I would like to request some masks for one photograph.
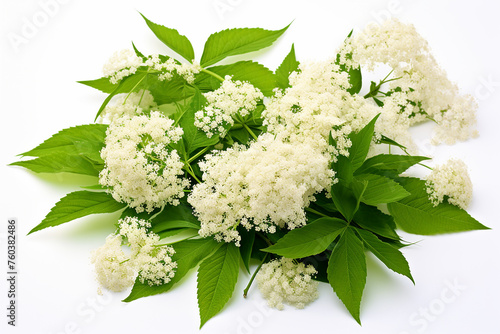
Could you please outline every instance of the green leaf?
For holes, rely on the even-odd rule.
[[[171,259],[177,263],[177,268],[174,276],[171,281],[166,284],[158,286],[150,286],[147,284],[140,283],[140,281],[136,280],[131,292],[127,298],[122,301],[126,302],[130,302],[137,299],[166,292],[168,291],[188,273],[191,269],[198,265],[199,262],[209,255],[221,245],[212,238],[206,238],[208,239],[188,240],[182,241],[174,244],[175,253]]]
[[[337,183],[332,185],[331,190],[331,195],[335,206],[348,222],[350,222],[354,216],[359,207],[361,199],[365,190],[367,186],[368,182],[364,181],[353,180],[352,182],[348,183],[343,180],[339,180]]]
[[[379,235],[383,237],[395,240],[399,240],[400,238],[395,231],[396,225],[392,216],[385,214],[373,206],[369,206],[365,204],[361,203],[358,210],[353,218],[356,224],[357,224],[363,228]]]
[[[268,252],[289,258],[303,258],[309,256],[318,254],[324,251],[336,238],[336,237],[346,229],[347,225],[345,221],[337,218],[324,217],[316,220],[300,228],[292,230],[288,233],[275,244],[262,250]]]
[[[68,194],[64,197],[54,206],[41,223],[31,230],[28,234],[50,227],[57,226],[62,224],[91,214],[110,213],[123,209],[126,205],[115,201],[111,195],[103,192],[77,191]]]
[[[398,175],[402,173],[412,166],[430,158],[422,156],[409,156],[401,155],[383,154],[379,154],[381,155],[374,156],[368,159],[363,163],[361,167],[356,170],[355,174],[371,173],[375,170],[394,170]]]
[[[239,249],[241,258],[244,265],[248,273],[250,273],[249,263],[251,258],[252,249],[254,245],[255,241],[255,230],[252,229],[249,231],[245,228],[241,226],[238,226],[238,231],[241,237],[240,245]]]
[[[198,272],[198,292],[197,292],[200,315],[200,328],[211,318],[217,314],[221,310],[231,297],[236,284],[239,272],[239,250],[233,243],[225,243],[212,255],[201,263]]]
[[[238,80],[244,82],[249,82],[262,91],[265,96],[270,96],[273,94],[273,90],[276,86],[276,77],[274,73],[266,67],[259,63],[252,61],[240,61],[232,64],[210,67],[209,70],[224,78],[227,75],[231,75],[233,80]],[[216,89],[220,86],[220,80],[215,84],[213,81],[213,77],[205,73],[201,73],[196,77],[195,85],[203,91],[210,91]]]
[[[141,59],[146,60],[147,57],[146,57],[138,50],[133,42],[132,41],[132,45],[133,49],[137,56],[138,57],[143,58]]]
[[[57,173],[64,172],[71,173],[94,176],[98,176],[103,167],[103,165],[93,163],[81,155],[63,154],[53,154],[49,155],[45,155],[35,159],[15,162],[10,164],[12,166],[20,166],[37,173]]]
[[[104,146],[104,142],[108,125],[100,124],[89,124],[63,129],[33,149],[20,155],[26,156],[39,157],[55,154],[79,154],[86,153],[87,143],[91,146],[95,146],[98,155],[100,150]],[[95,161],[102,161],[100,158]],[[78,148],[84,148],[82,150]]]
[[[109,94],[111,93],[117,88],[118,84],[115,84],[111,83],[108,77],[103,77],[98,79],[92,80],[81,81],[77,81],[78,83],[86,85],[93,88]]]
[[[294,45],[292,44],[291,50],[285,58],[281,64],[276,70],[276,79],[278,87],[285,89],[290,87],[289,80],[289,75],[293,72],[298,70],[299,63],[296,59]]]
[[[183,114],[179,120],[179,124],[184,130],[183,139],[186,153],[189,155],[199,148],[210,146],[217,144],[219,140],[219,135],[213,135],[212,137],[208,138],[205,133],[194,125],[196,112],[202,109],[206,102],[205,98],[197,88],[194,96],[193,96],[191,104]]]
[[[349,137],[352,143],[352,145],[349,150],[349,159],[352,163],[353,171],[355,171],[362,165],[365,160],[368,153],[374,132],[375,123],[378,118],[380,114],[372,119],[366,126],[357,133],[350,133]]]
[[[348,71],[349,77],[349,81],[351,85],[351,87],[347,90],[351,95],[357,94],[361,91],[362,85],[362,76],[361,69],[358,65],[358,68],[353,68]]]
[[[366,267],[366,261],[363,244],[359,238],[355,234],[352,228],[347,228],[340,238],[331,255],[328,265],[327,274],[328,272],[328,280],[333,289],[357,322],[361,324],[360,319],[360,305],[366,281],[367,272]]]
[[[401,144],[400,144],[393,140],[383,135],[381,135],[381,139],[379,140],[379,144],[380,143],[397,146],[398,147],[402,149],[402,150],[406,150],[407,148],[407,147]],[[377,103],[377,99],[374,98],[374,99]],[[383,107],[383,103],[381,101],[382,105]]]
[[[160,105],[164,104],[168,104],[188,99],[195,94],[195,89],[190,85],[181,77],[176,74],[174,74],[171,80],[166,80],[162,81],[158,80],[158,76],[154,75],[149,75],[147,82],[147,88],[153,96],[156,103]]]
[[[186,198],[182,198],[177,206],[170,205],[166,205],[161,212],[152,219],[151,223],[153,231],[157,233],[161,231],[167,230],[173,228],[186,227],[190,228],[199,229],[200,227],[200,223],[197,218],[193,214],[193,210],[191,206],[187,202]]]
[[[355,176],[355,179],[361,181],[367,181],[368,183],[367,187],[362,196],[361,201],[367,204],[372,205],[395,202],[401,199],[410,195],[403,187],[396,182],[386,177],[378,175],[372,174],[363,174]]]
[[[476,230],[489,229],[472,217],[464,210],[448,203],[442,203],[435,206],[429,201],[424,180],[413,178],[401,178],[397,180],[404,188],[412,194],[398,202],[388,204],[389,211],[394,218],[396,223],[405,231],[413,234],[428,235]]]
[[[346,157],[342,155],[339,155],[336,162],[332,162],[331,167],[331,169],[335,171],[336,173],[335,177],[341,181],[347,183],[347,184],[351,182],[353,178],[353,169],[351,161]]]
[[[126,93],[138,91],[142,88],[142,84],[145,80],[149,73],[145,71],[138,70],[136,73],[126,77],[122,79],[116,87],[107,97],[102,104],[97,113],[94,121],[97,119],[113,97],[118,94],[122,93]]]
[[[408,262],[400,251],[391,245],[382,241],[370,232],[360,229],[356,229],[357,233],[363,241],[369,250],[390,269],[395,272],[407,277],[414,283],[413,278],[411,274]]]
[[[216,63],[227,57],[246,53],[256,51],[271,45],[286,31],[289,25],[282,29],[275,31],[267,30],[260,28],[237,28],[224,30],[210,35],[205,44],[203,54],[200,61],[202,68]]]
[[[194,52],[192,45],[186,36],[179,34],[177,30],[170,28],[154,23],[149,20],[141,13],[141,15],[144,19],[149,28],[151,29],[158,39],[171,49],[190,62],[191,62],[195,59]]]

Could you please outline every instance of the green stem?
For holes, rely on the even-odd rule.
[[[193,156],[187,160],[188,165],[189,164],[193,161],[197,159],[198,157],[202,155],[209,150],[210,146],[208,146],[206,147],[198,152],[198,153]]]
[[[305,211],[308,211],[315,214],[319,215],[323,217],[330,217],[320,212],[308,207],[307,208],[306,206]]]
[[[194,173],[194,172],[190,164],[186,164],[187,167],[186,170],[198,183],[202,183],[201,182],[196,176]]]
[[[212,76],[222,82],[224,81],[224,78],[213,72],[204,68],[202,68],[201,71],[202,72],[206,73]]]
[[[253,131],[244,123],[242,123],[243,126],[250,135],[256,140],[257,140],[257,137]]]
[[[145,78],[148,76],[149,72],[147,72],[146,75],[143,76],[135,85],[130,91],[124,100],[123,104],[124,106],[127,100],[131,94]]]
[[[257,273],[258,273],[262,266],[265,262],[267,260],[268,254],[266,254],[261,262],[253,274],[247,286],[246,287],[243,292],[243,297],[246,298],[249,290],[255,278]]]

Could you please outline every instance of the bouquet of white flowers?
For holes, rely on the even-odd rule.
[[[135,47],[115,53],[103,67],[103,78],[80,82],[108,94],[97,114],[96,123],[64,129],[33,149],[21,155],[35,158],[12,163],[40,173],[66,172],[95,176],[96,185],[71,193],[61,199],[32,232],[59,225],[87,215],[123,211],[114,231],[91,257],[101,287],[117,292],[132,287],[126,302],[168,291],[198,264],[198,301],[202,326],[222,309],[233,294],[241,267],[250,272],[251,261],[259,263],[244,291],[245,297],[254,279],[270,307],[283,309],[285,303],[301,309],[317,298],[319,282],[329,283],[356,321],[360,323],[360,305],[367,276],[365,252],[369,251],[393,271],[414,280],[401,249],[408,246],[397,233],[397,228],[413,234],[428,235],[487,229],[465,211],[472,197],[472,186],[465,164],[457,159],[431,169],[423,163],[430,158],[420,155],[408,129],[422,122],[436,122],[433,142],[451,144],[476,136],[475,123],[476,103],[472,97],[461,95],[431,54],[427,43],[412,26],[393,20],[368,26],[364,31],[349,35],[333,57],[327,61],[299,63],[293,47],[275,72],[254,61],[246,60],[223,65],[215,65],[230,56],[245,54],[271,46],[289,27],[274,31],[257,28],[226,29],[208,37],[199,63],[188,39],[176,31],[145,19],[146,24],[165,45],[179,55],[178,59],[158,54],[144,55]],[[370,82],[368,93],[361,95],[362,71],[388,70],[379,82]],[[415,178],[407,170],[418,164],[431,170],[426,179]]]

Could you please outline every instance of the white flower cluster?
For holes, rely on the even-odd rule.
[[[356,94],[352,95],[346,91],[350,86],[347,72],[341,72],[339,66],[332,60],[321,62],[300,63],[299,71],[291,74],[289,78],[291,86],[283,92],[277,91],[274,98],[266,104],[266,109],[263,113],[264,123],[267,127],[268,131],[274,134],[279,138],[294,143],[307,143],[323,152],[329,150],[328,138],[331,131],[334,138],[337,142],[337,152],[332,153],[347,155],[347,150],[351,144],[346,136],[352,131],[358,131],[370,121],[377,113],[378,107],[373,103]]]
[[[103,67],[103,73],[105,77],[109,77],[111,83],[116,84],[125,77],[135,73],[139,67],[143,65],[143,61],[142,58],[138,57],[133,50],[127,49],[123,49],[125,50],[118,51],[113,54],[111,58],[107,61]]]
[[[104,76],[109,78],[111,83],[116,84],[124,78],[135,73],[139,67],[146,66],[150,69],[161,72],[157,78],[161,81],[173,79],[172,78],[175,72],[189,83],[193,83],[195,79],[194,75],[200,72],[201,68],[199,64],[195,62],[192,64],[181,64],[172,58],[157,55],[157,54],[148,56],[145,60],[138,56],[136,54],[133,50],[125,49],[114,53],[112,57],[107,61],[103,67],[103,72]]]
[[[174,74],[176,73],[189,83],[193,83],[195,79],[195,75],[201,71],[201,67],[198,63],[194,62],[190,64],[183,63],[183,64],[178,63],[174,58],[168,58],[165,60],[163,62],[159,55],[155,54],[148,57],[148,58],[143,64],[154,70],[162,72],[157,78],[161,81],[167,81],[171,80]]]
[[[295,264],[293,259],[282,258],[273,260],[263,265],[259,271],[256,277],[259,289],[265,299],[267,299],[269,306],[281,310],[284,308],[284,303],[291,305],[299,309],[305,308],[305,306],[318,298],[318,282],[312,279],[312,275],[318,274],[316,270],[311,264],[306,266],[302,263]]]
[[[476,136],[475,123],[475,114],[477,107],[472,96],[461,96],[458,91],[458,87],[448,79],[446,73],[440,67],[431,53],[426,40],[417,33],[413,25],[404,24],[396,19],[386,20],[382,25],[374,24],[368,25],[365,30],[348,40],[345,47],[341,51],[341,60],[349,66],[356,66],[360,65],[369,70],[373,70],[378,64],[386,64],[393,70],[392,78],[400,78],[388,83],[388,90],[395,93],[384,99],[384,106],[378,126],[383,134],[404,144],[412,145],[411,138],[408,133],[408,127],[431,117],[438,123],[436,134],[432,141],[436,144],[443,142],[452,144],[458,140],[463,140]],[[352,59],[347,55],[352,54]]]
[[[256,108],[258,101],[264,97],[260,90],[249,83],[238,81],[233,81],[230,76],[226,76],[220,87],[216,90],[203,94],[208,103],[204,109],[200,110],[195,113],[195,125],[206,133],[208,137],[212,137],[215,133],[219,133],[223,138],[226,130],[225,127],[234,125],[234,118],[239,116],[244,117]]]
[[[131,117],[139,115],[145,111],[149,111],[158,107],[154,100],[154,99],[150,91],[146,90],[140,90],[140,91],[127,94],[121,94],[116,96],[113,104],[108,104],[102,112],[99,119],[108,123],[112,123],[123,117]]]
[[[112,291],[121,291],[133,285],[138,275],[141,283],[151,285],[149,286],[166,284],[174,277],[177,263],[173,261],[171,257],[175,252],[173,248],[168,246],[156,246],[159,241],[159,236],[146,230],[151,227],[150,222],[134,217],[127,217],[119,221],[119,228],[116,234],[112,234],[107,237],[105,245],[96,250],[92,253],[91,260],[93,264],[94,262],[97,279],[100,285]],[[126,255],[121,246],[126,242],[130,248],[130,253]]]
[[[277,226],[292,229],[303,225],[306,221],[304,210],[314,198],[314,194],[330,186],[334,173],[329,167],[330,158],[328,154],[323,154],[307,144],[291,144],[276,140],[272,134],[263,134],[247,148],[237,145],[224,151],[217,152],[206,156],[205,161],[199,164],[203,174],[203,183],[195,185],[188,199],[201,223],[200,235],[204,237],[214,235],[216,240],[228,242],[235,241],[239,244],[240,237],[235,228],[240,224],[246,228],[274,233]]]
[[[124,117],[117,120],[108,127],[105,142],[106,146],[101,150],[101,156],[105,163],[104,169],[100,173],[99,180],[100,184],[110,188],[110,192],[115,200],[126,203],[138,212],[146,211],[150,212],[155,208],[168,204],[177,205],[184,194],[184,190],[189,184],[188,179],[184,178],[182,169],[184,165],[176,151],[169,148],[169,144],[179,141],[183,133],[182,128],[173,126],[174,121],[164,116],[158,112],[154,111],[149,116],[143,115],[132,117]]]
[[[104,245],[91,253],[91,262],[94,264],[95,268],[96,277],[101,286],[109,290],[117,292],[121,291],[133,285],[137,275],[133,267],[127,264],[129,260],[129,258],[122,249],[122,236],[120,235],[111,234],[107,237]]]
[[[434,167],[432,172],[427,176],[426,189],[430,199],[433,203],[436,206],[444,200],[445,196],[447,197],[449,203],[465,209],[467,208],[472,198],[472,185],[466,164],[462,160],[456,159],[450,159],[445,164]]]

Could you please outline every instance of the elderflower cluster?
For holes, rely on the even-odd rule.
[[[207,134],[208,137],[212,137],[214,133],[218,133],[223,137],[228,126],[234,125],[234,118],[239,116],[244,117],[256,108],[258,101],[264,97],[261,91],[249,83],[238,81],[233,81],[230,76],[226,76],[220,87],[212,92],[208,92],[203,94],[208,103],[204,109],[200,110],[195,113],[195,125]]]
[[[131,117],[139,115],[145,111],[149,111],[158,107],[150,91],[146,90],[140,90],[140,91],[127,94],[122,94],[118,95],[113,104],[109,104],[105,107],[100,116],[100,120],[108,123],[112,123],[123,117]]]
[[[117,292],[122,291],[134,284],[136,273],[133,267],[128,264],[129,258],[122,249],[122,237],[119,235],[112,234],[107,237],[104,245],[91,253],[91,261],[94,265],[97,280],[101,286],[109,290]]]
[[[305,306],[318,298],[318,282],[313,280],[312,276],[318,273],[312,265],[305,265],[302,263],[295,264],[293,259],[283,258],[273,260],[263,265],[259,271],[256,277],[259,289],[265,299],[267,299],[269,306],[281,310],[284,308],[284,303],[291,305],[299,309],[305,308]]]
[[[103,67],[103,73],[105,77],[109,77],[111,83],[116,84],[125,77],[135,73],[139,67],[143,65],[143,61],[142,58],[138,57],[133,50],[127,49],[123,49],[125,50],[118,51],[113,54],[111,58],[107,61]]]
[[[433,119],[437,124],[436,133],[433,139],[433,143],[437,144],[442,142],[452,144],[459,140],[464,140],[478,135],[475,129],[476,120],[475,115],[477,107],[473,98],[469,95],[461,96],[456,85],[449,80],[445,72],[439,65],[431,53],[426,40],[418,34],[413,25],[402,23],[396,19],[386,20],[383,24],[369,24],[365,29],[348,40],[340,52],[340,60],[349,67],[356,67],[360,65],[369,70],[373,70],[380,64],[388,65],[393,71],[391,77],[398,80],[389,81],[387,85],[389,95],[383,99],[384,105],[377,129],[385,135],[405,145],[414,146],[408,131],[409,127],[426,119]]]
[[[204,237],[213,235],[216,240],[228,242],[235,241],[238,246],[240,237],[235,228],[240,224],[246,228],[274,233],[277,226],[292,229],[304,225],[306,221],[304,210],[314,198],[314,194],[319,192],[331,185],[334,172],[329,169],[329,154],[323,154],[307,144],[291,144],[276,140],[272,134],[263,134],[247,148],[236,144],[232,148],[207,155],[205,161],[198,163],[203,173],[203,183],[195,185],[188,199],[201,223],[200,235]]]
[[[282,92],[277,90],[275,96],[266,104],[266,108],[263,112],[264,122],[269,132],[284,140],[294,143],[307,143],[321,151],[326,151],[330,149],[335,149],[332,153],[346,155],[351,143],[347,136],[352,131],[358,131],[370,121],[377,113],[378,106],[358,95],[351,95],[346,89],[350,88],[348,74],[341,71],[339,66],[332,59],[328,61],[318,62],[301,63],[298,72],[293,72],[289,78],[291,87]],[[328,140],[330,132],[337,143],[336,148],[330,148]]]
[[[101,156],[105,163],[104,167],[99,176],[99,181],[102,186],[108,187],[114,199],[119,202],[126,203],[139,213],[144,211],[151,212],[155,208],[167,204],[178,205],[179,201],[184,195],[184,190],[189,184],[189,180],[183,177],[183,164],[176,150],[172,150],[168,145],[179,141],[183,133],[182,128],[173,126],[174,121],[167,118],[158,112],[154,111],[149,116],[143,115],[132,117],[122,117],[110,125],[106,133],[105,146],[101,152]]]
[[[174,277],[177,264],[171,257],[175,252],[173,248],[168,246],[156,246],[159,241],[159,236],[147,230],[152,226],[148,221],[139,219],[135,217],[127,217],[119,221],[119,228],[117,233],[109,235],[106,239],[105,245],[96,250],[92,254],[91,260],[95,266],[96,276],[100,285],[112,291],[121,291],[133,285],[137,276],[140,282],[151,286],[166,284]],[[125,243],[130,247],[130,251],[127,256],[121,247]]]
[[[156,54],[154,55],[150,55],[143,64],[154,70],[162,72],[157,78],[161,81],[168,81],[172,79],[175,73],[180,76],[189,83],[192,84],[195,79],[195,75],[201,71],[201,67],[198,63],[194,62],[191,64],[181,64],[173,58],[168,58]]]
[[[434,206],[436,206],[444,201],[445,195],[449,203],[465,209],[467,208],[472,198],[472,185],[466,164],[462,160],[456,159],[450,159],[445,164],[434,167],[433,171],[427,176],[426,186],[426,190],[429,195],[429,199],[433,202]]]
[[[194,75],[201,71],[201,66],[195,62],[187,64],[182,64],[172,58],[155,54],[156,55],[151,55],[144,59],[136,55],[135,51],[128,49],[124,49],[113,54],[111,58],[107,61],[103,67],[103,73],[105,77],[108,77],[111,83],[116,84],[124,78],[135,73],[139,67],[146,66],[150,69],[161,72],[158,76],[159,81],[167,81],[172,79],[175,73],[177,74],[189,83],[193,83],[195,79]]]

